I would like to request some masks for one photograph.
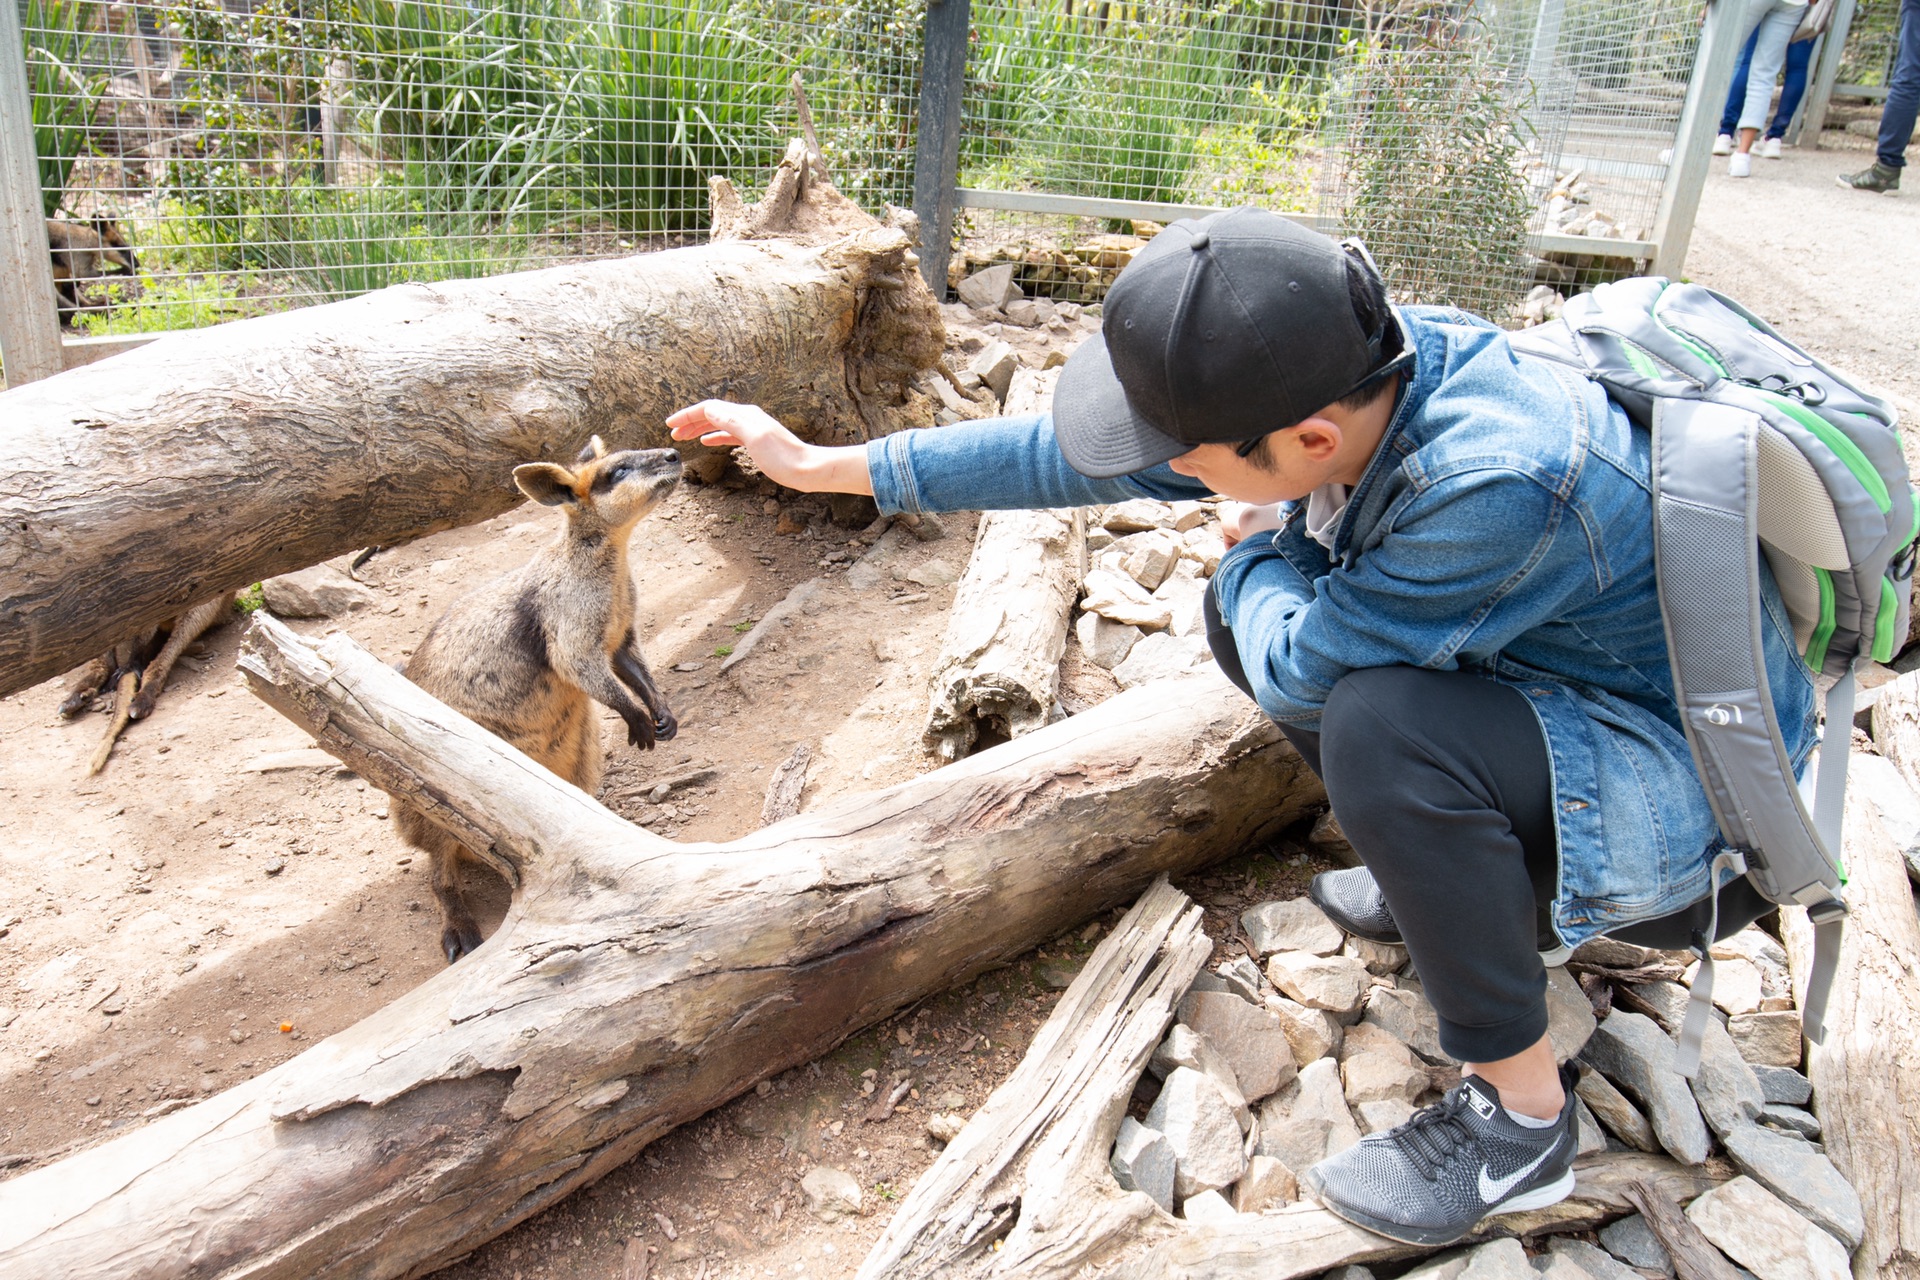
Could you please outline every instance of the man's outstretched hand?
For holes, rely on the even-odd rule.
[[[710,447],[739,447],[746,451],[760,471],[786,487],[805,492],[840,492],[872,495],[864,446],[821,447],[804,442],[757,405],[709,400],[676,411],[666,419],[674,440],[697,440]]]

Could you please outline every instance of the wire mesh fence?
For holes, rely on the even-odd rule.
[[[1837,79],[1840,84],[1877,88],[1883,88],[1889,84],[1897,48],[1900,0],[1858,0]]]
[[[795,125],[787,81],[803,76],[835,180],[868,207],[911,202],[925,0],[769,4],[761,0],[0,0],[21,5],[45,204],[75,241],[124,239],[97,259],[138,270],[67,291],[74,322],[90,333],[134,333],[197,325],[414,280],[426,282],[683,242],[703,234],[708,174],[728,173],[744,188],[761,183]],[[964,209],[955,268],[1015,260],[1030,292],[1096,300],[1135,244],[1114,202],[1152,210],[1258,203],[1367,240],[1401,298],[1457,303],[1508,320],[1534,280],[1570,286],[1645,258],[1699,34],[1697,0],[973,0],[958,178],[964,192],[1015,193],[1027,209]],[[1075,217],[1032,209],[1039,194],[1104,202]]]
[[[433,281],[681,242],[705,227],[707,176],[726,173],[746,185],[764,180],[795,120],[786,82],[798,70],[823,104],[823,145],[848,193],[869,202],[906,201],[910,191],[920,20],[910,0],[768,7],[743,0],[179,0],[153,5],[81,0],[25,0],[22,16],[46,213],[93,225],[60,230],[70,239],[123,238],[139,276],[91,285],[74,320],[93,334],[171,329],[362,292],[400,281]]]

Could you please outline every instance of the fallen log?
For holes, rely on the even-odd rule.
[[[369,781],[426,813],[517,885],[497,934],[446,972],[275,1070],[114,1141],[0,1184],[0,1277],[389,1277],[427,1273],[629,1160],[655,1138],[928,994],[948,988],[1136,895],[1156,876],[1195,868],[1278,832],[1321,800],[1316,782],[1265,717],[1212,671],[1143,687],[1069,720],[878,793],[852,797],[726,843],[677,845],[632,826],[439,703],[340,634],[314,645],[258,614],[241,661],[253,688]]]
[[[1197,905],[1162,880],[1148,890],[1085,964],[1036,1036],[1022,1062],[915,1184],[858,1272],[858,1280],[905,1280],[1018,1275],[1033,1280],[1074,1276],[1091,1257],[1157,1210],[1146,1193],[1122,1191],[1107,1170],[1107,1158],[1135,1083],[1211,949]]]
[[[1201,1226],[1166,1219],[1148,1230],[1173,1237],[1106,1273],[1109,1280],[1292,1280],[1349,1264],[1389,1261],[1434,1252],[1431,1248],[1400,1243],[1359,1228],[1310,1203],[1298,1202],[1260,1215],[1244,1215],[1240,1221]],[[1688,1201],[1718,1184],[1702,1167],[1683,1166],[1667,1157],[1637,1153],[1601,1153],[1576,1160],[1577,1184],[1572,1196],[1546,1209],[1491,1218],[1464,1245],[1500,1238],[1590,1230],[1635,1211],[1627,1189],[1642,1182],[1670,1200]]]
[[[0,697],[59,673],[201,600],[368,545],[387,545],[496,516],[522,501],[509,476],[519,462],[571,458],[593,433],[620,447],[669,446],[664,415],[713,394],[760,403],[810,440],[845,444],[932,419],[910,378],[938,363],[944,334],[937,307],[913,266],[909,234],[862,214],[809,169],[803,144],[783,164],[765,201],[745,210],[725,185],[715,190],[719,239],[706,245],[477,280],[398,286],[359,298],[168,336],[125,354],[0,393]]]
[[[1807,1066],[1826,1152],[1858,1193],[1866,1220],[1865,1239],[1852,1258],[1856,1280],[1895,1280],[1920,1274],[1920,1073],[1913,1065],[1920,1060],[1920,919],[1901,853],[1884,829],[1871,787],[1890,781],[1861,765],[1875,763],[1856,755],[1846,807],[1842,857],[1850,877],[1842,893],[1849,910],[1827,1011],[1824,1042],[1807,1046]],[[1782,931],[1798,992],[1802,997],[1813,956],[1812,931],[1803,911],[1782,911]],[[1905,752],[1895,761],[1911,786],[1920,762]],[[1912,677],[1903,677],[1894,696],[1911,703],[1917,691]]]
[[[930,676],[931,698],[924,741],[946,762],[965,754],[983,729],[1005,740],[1047,725],[1055,714],[1060,661],[1065,649],[1068,625],[1086,567],[1084,510],[991,511],[982,517],[969,564],[957,588],[947,630]],[[1057,371],[1037,374],[1023,368],[1016,373],[1004,409],[1008,415],[1040,412],[1049,406]]]

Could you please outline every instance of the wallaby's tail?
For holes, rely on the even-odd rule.
[[[139,676],[136,670],[126,669],[118,677],[114,698],[111,720],[104,736],[91,758],[88,772],[90,776],[97,775],[105,766],[121,733],[129,722],[131,706],[139,684]]]

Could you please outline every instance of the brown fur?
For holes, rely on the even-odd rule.
[[[564,533],[521,568],[500,576],[462,599],[437,620],[407,664],[406,673],[415,683],[591,795],[601,782],[602,752],[594,701],[614,709],[627,723],[629,743],[642,750],[673,736],[678,726],[645,665],[635,627],[634,595],[626,548],[634,527],[677,483],[682,469],[672,450],[607,452],[596,437],[572,470],[547,462],[516,467],[515,482],[529,497],[566,512]],[[396,798],[395,815],[402,837],[429,855],[433,888],[443,911],[442,945],[450,963],[481,944],[479,931],[459,886],[459,864],[472,856],[457,840]]]
[[[110,687],[115,691],[109,727],[90,762],[89,775],[102,771],[121,732],[129,721],[143,719],[150,715],[181,653],[222,618],[235,599],[229,592],[191,606],[187,611],[125,641],[71,673],[59,712],[64,719],[78,714]]]
[[[83,289],[116,272],[132,277],[137,273],[137,260],[127,236],[118,223],[106,218],[95,218],[90,224],[49,218],[46,223],[59,316],[62,323],[70,323],[78,312],[90,306],[82,295]]]

